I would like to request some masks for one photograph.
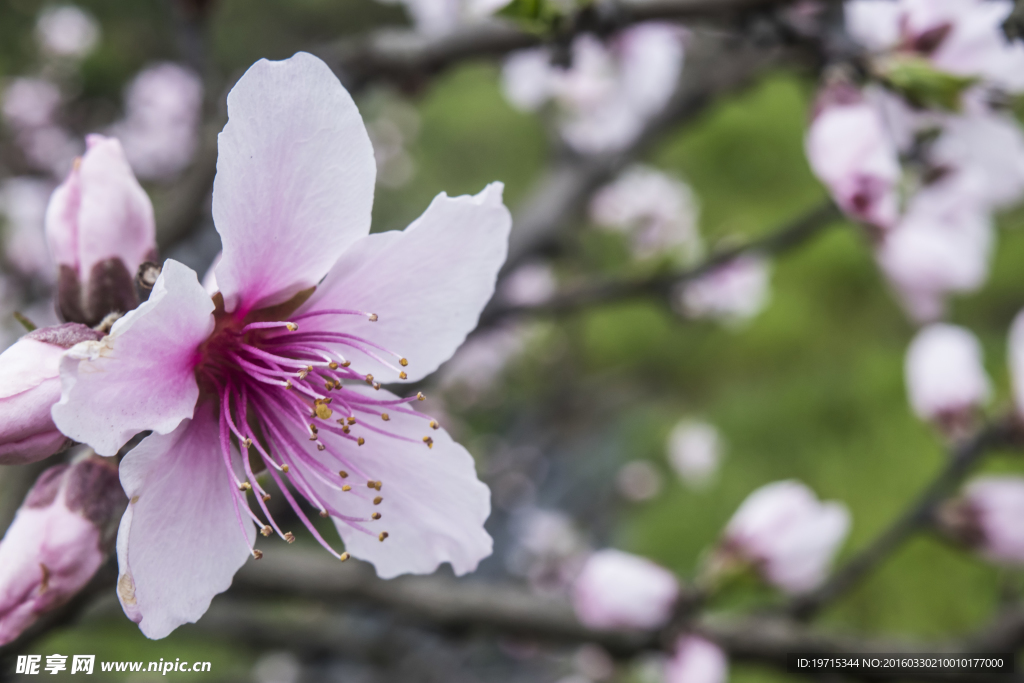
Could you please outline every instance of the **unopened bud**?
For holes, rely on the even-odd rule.
[[[58,431],[51,416],[51,407],[59,401],[61,393],[59,374],[60,359],[67,349],[82,341],[96,341],[100,335],[84,325],[72,323],[39,329],[25,335],[0,355],[0,464],[17,464],[38,461],[62,450],[69,444],[68,439]]]
[[[66,602],[87,584],[102,564],[112,544],[116,521],[124,507],[125,498],[119,482],[116,464],[91,455],[70,465],[59,465],[44,471],[26,498],[0,544],[0,644],[9,643],[35,622],[38,617]]]
[[[1024,566],[1024,528],[1021,524],[1021,517],[1024,513],[1024,477],[1008,475],[991,475],[977,478],[966,486],[962,497],[948,502],[939,509],[936,520],[939,530],[954,541],[973,549],[992,562],[1003,565]]]
[[[139,304],[134,280],[142,262],[156,261],[155,226],[153,208],[149,198],[136,179],[117,140],[91,134],[87,139],[87,152],[73,168],[65,182],[53,192],[46,214],[46,233],[52,254],[59,267],[57,299],[60,312],[67,321],[96,325],[110,312],[126,313]]]

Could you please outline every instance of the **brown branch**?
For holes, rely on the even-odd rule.
[[[517,585],[487,583],[442,576],[416,577],[408,576],[388,581],[377,578],[370,566],[353,561],[342,566],[321,553],[292,548],[266,554],[262,561],[248,563],[236,576],[231,593],[230,618],[219,618],[197,626],[218,631],[230,622],[235,635],[249,637],[251,629],[261,641],[307,650],[310,646],[331,651],[338,649],[324,636],[338,631],[337,617],[304,609],[295,610],[296,617],[289,620],[276,608],[272,619],[259,617],[260,607],[242,607],[239,598],[290,597],[324,606],[366,604],[385,609],[414,624],[459,633],[468,631],[517,637],[529,641],[569,644],[597,643],[619,658],[629,658],[651,650],[671,650],[678,630],[698,633],[720,645],[732,658],[785,669],[787,653],[798,652],[857,656],[872,653],[911,654],[932,653],[956,654],[979,651],[979,639],[928,643],[883,639],[869,639],[812,629],[780,616],[735,616],[710,614],[699,617],[688,616],[701,601],[701,595],[686,590],[677,610],[680,618],[663,631],[603,631],[588,629],[579,623],[565,598],[539,595]],[[868,679],[988,681],[996,677],[979,675],[939,676],[925,671],[913,674],[861,670],[848,672],[850,678]]]
[[[777,255],[806,244],[842,218],[842,214],[830,200],[809,211],[790,223],[746,244],[717,251],[698,265],[676,273],[661,273],[643,278],[590,283],[563,291],[544,303],[533,305],[495,305],[485,310],[480,322],[480,326],[489,326],[508,318],[529,315],[557,315],[596,305],[604,305],[644,297],[657,297],[667,301],[679,285],[695,279],[745,254]]]
[[[920,493],[902,515],[898,518],[869,545],[833,574],[827,582],[815,591],[795,599],[787,608],[791,614],[802,619],[810,618],[851,589],[885,560],[912,535],[931,524],[936,507],[954,490],[983,456],[994,448],[1013,443],[1016,435],[1016,422],[1011,418],[1002,418],[992,423],[956,445],[949,455],[946,465]]]
[[[565,19],[552,36],[524,30],[509,22],[487,21],[464,25],[444,34],[431,36],[404,29],[386,29],[357,38],[344,40],[317,50],[317,54],[333,67],[347,86],[359,88],[370,81],[389,81],[405,86],[417,86],[425,79],[464,61],[499,58],[512,52],[552,42],[567,43],[573,36],[586,32],[606,35],[640,22],[659,21],[702,22],[706,21],[729,22],[750,13],[771,11],[792,3],[796,0],[619,0],[588,5]]]

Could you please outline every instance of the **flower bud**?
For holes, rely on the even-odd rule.
[[[727,682],[728,662],[725,655],[717,645],[701,637],[686,635],[678,639],[673,657],[667,664],[664,679],[665,683],[723,683]]]
[[[788,593],[802,593],[814,589],[824,581],[829,564],[848,532],[850,523],[849,511],[839,502],[819,502],[812,491],[799,482],[788,480],[768,484],[755,491],[744,501],[727,526],[724,539],[716,554],[719,565],[741,563],[751,566],[764,581]]]
[[[63,604],[86,585],[101,565],[112,544],[117,520],[124,506],[125,499],[114,463],[92,455],[69,465],[59,465],[45,470],[26,498],[0,544],[0,644],[9,643],[35,622],[40,615]]]
[[[38,461],[60,451],[69,444],[69,440],[57,430],[50,413],[52,407],[60,398],[59,364],[64,351],[82,341],[97,340],[102,336],[88,327],[75,323],[66,324],[36,330],[25,335],[0,355],[0,464],[17,464]]]
[[[901,173],[896,146],[879,113],[855,90],[844,84],[837,84],[820,93],[817,112],[809,128],[806,141],[806,153],[814,173],[828,188],[837,205],[852,218],[882,228],[889,228],[895,223],[898,213],[898,185]]]
[[[133,174],[119,142],[99,135],[89,135],[86,140],[88,148],[84,156],[77,161],[65,182],[55,190],[46,212],[46,232],[52,254],[59,266],[58,308],[67,321],[95,325],[111,312],[125,313],[139,304],[134,280],[139,267],[143,262],[156,260],[155,224],[152,204]]]
[[[679,586],[673,573],[646,559],[610,548],[595,552],[586,562],[574,585],[573,602],[578,619],[587,627],[602,629],[625,628],[647,629],[659,627],[668,621],[679,594]]]
[[[940,509],[937,520],[940,530],[953,539],[976,550],[990,561],[1000,564],[1024,565],[1024,525],[1020,524],[1024,516],[1024,477],[1014,476],[985,476],[976,479],[966,486],[963,497],[946,504]]]
[[[968,329],[944,323],[936,323],[922,329],[915,337],[908,349],[905,367],[907,388],[911,405],[914,411],[922,420],[931,421],[951,430],[970,422],[974,411],[986,402],[990,394],[990,384],[982,362],[982,350],[976,337]]]

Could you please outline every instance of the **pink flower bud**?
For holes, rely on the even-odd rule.
[[[739,325],[751,319],[761,312],[767,304],[770,296],[770,263],[760,256],[745,255],[736,258],[679,287],[676,292],[674,304],[677,310],[688,317],[718,319],[728,324]]]
[[[79,342],[99,339],[101,335],[87,327],[76,323],[38,329],[25,335],[0,355],[0,464],[19,464],[41,460],[65,448],[70,441],[57,430],[50,413],[51,408],[60,398],[59,364],[64,351]]]
[[[1020,524],[1024,516],[1024,477],[1014,476],[988,476],[977,478],[966,487],[963,497],[944,506],[939,513],[939,528],[961,543],[973,547],[990,561],[1001,564],[1024,565],[1024,525]]]
[[[970,419],[974,410],[986,402],[990,394],[990,383],[984,368],[981,347],[976,337],[968,329],[944,323],[935,323],[921,330],[909,346],[905,366],[907,388],[911,405],[916,415],[922,419],[953,427]]]
[[[833,198],[843,211],[853,218],[881,228],[891,228],[898,216],[898,185],[901,173],[896,145],[879,112],[855,92],[851,93],[848,86],[837,86],[823,92],[819,97],[819,109],[808,131],[806,142],[806,153],[814,173],[828,188]]]
[[[728,670],[728,662],[725,655],[717,645],[699,636],[685,635],[677,641],[674,657],[667,664],[664,677],[665,683],[726,683]]]
[[[28,495],[0,544],[0,644],[10,643],[42,614],[66,602],[85,586],[101,565],[112,543],[116,523],[125,501],[115,464],[93,455],[70,465],[59,465],[44,471]]]
[[[75,165],[65,182],[55,190],[46,213],[46,232],[52,254],[59,265],[58,306],[67,321],[96,325],[110,312],[125,313],[139,304],[134,282],[136,273],[143,262],[156,260],[155,225],[152,204],[133,174],[119,142],[115,139],[91,134],[87,139],[87,152]]]
[[[624,628],[648,629],[659,627],[668,621],[679,594],[679,586],[673,573],[646,559],[610,548],[595,552],[586,562],[574,585],[573,602],[578,619],[587,627],[603,629]]]
[[[825,580],[830,562],[846,536],[850,526],[850,516],[845,506],[837,502],[819,502],[813,492],[800,482],[788,480],[768,484],[753,492],[743,503],[728,524],[719,553],[737,557],[751,564],[765,581],[788,593],[802,593],[813,589]]]

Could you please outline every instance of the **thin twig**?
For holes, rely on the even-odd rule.
[[[500,58],[512,52],[549,43],[567,44],[575,36],[586,32],[605,35],[645,21],[716,22],[732,22],[745,15],[770,11],[791,4],[796,0],[610,0],[587,5],[565,19],[553,34],[546,35],[524,30],[509,22],[489,21],[468,24],[439,35],[426,35],[417,31],[389,28],[356,38],[345,39],[315,51],[337,71],[347,86],[358,88],[371,81],[390,81],[406,87],[418,87],[425,80],[455,65],[472,60]]]
[[[884,561],[912,535],[930,524],[936,508],[967,475],[976,463],[993,448],[1011,443],[1015,434],[1015,420],[1004,418],[991,423],[954,447],[945,466],[898,518],[869,545],[833,574],[830,579],[817,590],[794,599],[786,610],[799,619],[810,619],[822,609],[847,592]]]
[[[746,244],[717,251],[698,265],[676,273],[661,273],[643,278],[590,283],[559,293],[547,301],[537,305],[496,305],[486,310],[481,318],[480,327],[489,326],[507,318],[528,315],[556,315],[595,305],[602,305],[650,296],[668,299],[679,285],[697,278],[743,255],[750,254],[777,255],[805,244],[841,219],[842,215],[832,202],[828,201],[814,208],[788,224]]]

